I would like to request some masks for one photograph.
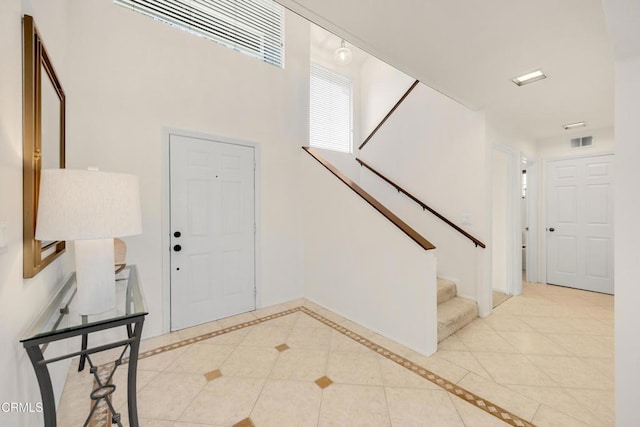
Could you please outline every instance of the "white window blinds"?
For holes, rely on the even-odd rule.
[[[268,63],[284,68],[284,8],[272,0],[113,0],[118,4],[193,33],[213,40],[226,46],[262,60]]]
[[[348,78],[315,64],[311,64],[310,89],[310,146],[348,153],[352,152],[352,81]]]

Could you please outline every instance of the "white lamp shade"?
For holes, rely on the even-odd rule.
[[[43,169],[41,173],[36,230],[36,240],[77,240],[110,238],[140,234],[142,230],[138,179],[135,175],[85,170],[55,169]]]

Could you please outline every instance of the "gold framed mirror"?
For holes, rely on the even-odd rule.
[[[65,94],[32,17],[26,14],[23,19],[23,278],[32,278],[65,251],[65,241],[42,242],[35,239],[35,230],[39,191],[40,175],[41,168],[65,168]]]

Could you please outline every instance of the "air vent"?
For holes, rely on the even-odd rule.
[[[593,137],[591,136],[586,136],[584,137],[576,138],[572,138],[570,141],[571,148],[578,148],[582,147],[591,146],[593,145]]]

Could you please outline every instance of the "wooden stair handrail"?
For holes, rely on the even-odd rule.
[[[477,247],[486,248],[485,244],[455,224],[420,200],[400,186],[389,179],[376,170],[365,162],[358,158],[355,159],[360,165],[365,167],[389,184],[394,187],[397,191],[402,193],[409,198],[422,207],[423,209],[428,211],[443,221],[450,226],[473,242]]]
[[[407,224],[394,214],[377,200],[325,159],[313,148],[303,146],[302,149],[304,150],[339,179],[396,226],[425,250],[435,249],[435,246]]]
[[[411,92],[415,88],[419,82],[419,80],[415,80],[415,81],[399,100],[397,102],[382,120],[358,148],[361,150],[377,132],[381,127],[394,112],[399,106],[407,97]]]

